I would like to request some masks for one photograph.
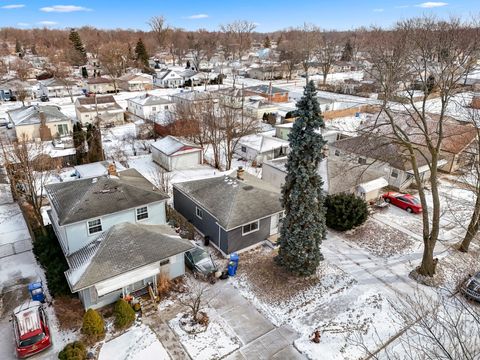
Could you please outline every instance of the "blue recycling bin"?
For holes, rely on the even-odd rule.
[[[236,274],[236,270],[237,266],[235,262],[231,261],[230,261],[228,265],[228,275],[230,276],[234,276]]]
[[[33,301],[39,301],[43,303],[45,302],[45,295],[43,291],[42,285],[42,281],[38,282],[32,283],[28,285],[28,290]]]
[[[230,256],[230,262],[234,262],[235,264],[235,274],[236,272],[238,267],[239,259],[239,255],[236,253],[232,253]]]

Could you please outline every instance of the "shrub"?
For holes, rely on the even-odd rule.
[[[180,233],[179,235],[183,238],[194,239],[195,231],[194,226],[190,222],[171,206],[168,204],[166,210],[167,220],[171,226],[180,228]]]
[[[65,257],[51,225],[45,227],[46,229],[46,235],[42,234],[41,232],[35,233],[35,240],[33,243],[33,251],[37,260],[45,271],[48,289],[50,294],[54,297],[64,295],[72,296],[71,292],[64,274],[68,267]]]
[[[63,360],[85,360],[87,355],[87,352],[85,347],[83,343],[79,341],[75,341],[75,342],[67,344],[64,348],[58,355],[58,359]]]
[[[326,221],[327,226],[335,230],[344,231],[349,230],[364,223],[367,219],[368,215],[368,207],[366,202],[353,194],[339,193],[341,194],[329,195],[327,196],[325,202],[325,206],[327,210]]]
[[[95,342],[103,338],[105,334],[105,330],[104,321],[101,315],[97,311],[92,309],[88,309],[83,318],[82,332],[86,338],[90,342]]]
[[[116,302],[114,309],[115,321],[115,327],[120,329],[128,327],[132,324],[135,319],[135,313],[131,306],[123,299],[121,299]]]

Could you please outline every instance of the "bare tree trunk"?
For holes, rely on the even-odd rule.
[[[480,224],[480,198],[477,193],[477,195],[474,210],[472,217],[467,228],[467,232],[459,248],[459,251],[464,252],[468,252],[469,248],[471,242],[478,232]]]

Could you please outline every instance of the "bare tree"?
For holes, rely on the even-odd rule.
[[[166,46],[170,31],[170,29],[167,24],[166,26],[165,18],[162,16],[154,16],[149,20],[148,25],[150,26],[151,30],[155,36],[156,41],[160,49],[162,49]]]
[[[49,57],[49,61],[45,66],[44,70],[52,75],[57,81],[63,85],[69,96],[72,103],[74,102],[73,95],[73,88],[76,82],[70,80],[71,74],[71,68],[66,62],[64,56],[57,54]]]
[[[47,183],[49,178],[60,164],[49,156],[44,142],[31,142],[24,134],[21,138],[15,141],[0,139],[0,144],[2,151],[3,161],[13,188],[15,196],[23,199],[30,205],[31,211],[36,227],[43,228],[44,225],[41,210],[43,203],[44,191],[44,187]]]
[[[128,66],[128,45],[124,43],[115,41],[102,45],[99,51],[99,58],[102,67],[107,74],[112,78],[114,86],[115,93],[117,93],[118,84],[118,79],[123,75],[124,75]]]
[[[199,316],[201,312],[201,309],[205,300],[205,294],[207,290],[207,286],[203,285],[199,283],[194,283],[190,288],[190,292],[184,297],[179,297],[179,303],[189,309],[192,320],[196,323],[203,320],[203,316]]]
[[[22,59],[17,59],[12,63],[11,64],[11,69],[15,71],[17,78],[23,81],[24,81],[28,80],[30,73],[31,65],[26,61]]]
[[[150,178],[152,181],[154,186],[163,191],[165,194],[170,195],[171,192],[170,189],[172,174],[167,172],[167,171],[158,167],[156,167],[150,171]]]
[[[15,95],[17,99],[17,100],[22,102],[22,106],[25,106],[25,101],[28,95],[28,93],[26,89],[22,86],[18,86],[15,91]]]
[[[418,189],[423,210],[422,214],[424,251],[421,264],[416,270],[420,275],[432,277],[435,273],[437,261],[433,256],[440,229],[441,204],[438,188],[438,170],[443,141],[445,137],[444,126],[447,120],[446,111],[457,85],[471,64],[470,57],[478,51],[478,36],[471,36],[471,29],[457,19],[446,21],[438,21],[433,18],[424,17],[399,22],[394,31],[372,30],[372,37],[368,51],[368,59],[371,63],[370,75],[375,79],[381,88],[383,126],[387,127],[390,138],[405,150],[412,165],[415,184]],[[392,103],[400,89],[412,89],[412,84],[418,84],[423,94],[423,101],[417,102],[413,91],[408,91],[408,104],[403,104],[402,115],[398,114],[398,104]],[[433,205],[431,211],[427,204],[425,187],[418,165],[420,158],[428,164],[430,186]],[[428,99],[434,92],[439,98],[440,111],[434,122],[428,112]]]
[[[256,24],[252,22],[245,20],[238,20],[229,24],[221,25],[221,31],[226,34],[229,34],[231,39],[233,39],[238,52],[238,57],[240,61],[245,52],[251,47],[251,40],[252,32],[256,29]]]
[[[336,44],[332,38],[328,34],[324,33],[318,33],[317,36],[318,43],[314,50],[315,56],[320,65],[323,77],[323,83],[325,86],[327,77],[330,72],[332,66],[337,58],[337,53]]]
[[[364,351],[366,358],[373,359],[388,359],[395,360],[406,359],[415,360],[432,359],[447,360],[460,359],[472,360],[480,358],[480,313],[479,309],[461,297],[454,296],[446,291],[441,291],[435,299],[417,292],[412,296],[391,304],[398,318],[398,325],[403,329],[392,342],[381,344],[386,339],[378,339],[374,349],[366,344],[364,336],[358,333],[350,338],[350,342]]]
[[[280,52],[279,61],[286,65],[286,68],[288,72],[288,79],[290,80],[292,79],[292,75],[295,70],[297,65],[301,63],[303,59],[302,52],[302,46],[301,42],[297,42],[295,38],[287,37],[278,47]]]

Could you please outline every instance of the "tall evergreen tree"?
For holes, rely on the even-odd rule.
[[[69,36],[69,39],[72,45],[73,50],[70,54],[70,58],[72,65],[77,66],[85,65],[87,62],[87,58],[86,51],[79,34],[75,29],[71,29]]]
[[[99,128],[91,124],[88,124],[87,129],[87,133],[88,155],[88,162],[90,163],[92,162],[103,161],[103,151],[101,139],[101,133]]]
[[[322,192],[323,181],[318,174],[318,167],[322,157],[322,149],[326,142],[317,130],[324,125],[314,83],[310,81],[306,86],[302,97],[297,104],[297,118],[288,137],[291,149],[286,165],[287,173],[285,183],[282,189],[282,201],[285,213],[280,232],[279,253],[276,259],[279,264],[296,275],[307,276],[314,274],[323,256],[320,251],[320,245],[326,234],[324,199]]]
[[[136,60],[142,65],[146,68],[150,67],[149,66],[149,56],[147,52],[144,44],[141,38],[139,38],[135,48]]]
[[[353,57],[353,48],[351,44],[350,39],[348,39],[346,43],[342,52],[341,61],[352,61]]]
[[[23,49],[22,50],[22,46],[19,40],[17,39],[16,38],[15,48],[15,52],[18,54],[22,53]]]
[[[267,35],[264,40],[264,48],[270,48],[271,46],[271,41],[268,35]]]

